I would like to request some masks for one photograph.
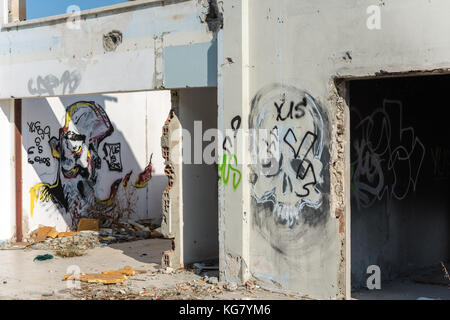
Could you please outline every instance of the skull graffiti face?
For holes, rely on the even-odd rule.
[[[317,105],[313,98],[303,91],[290,87],[275,86],[261,91],[253,100],[249,125],[252,130],[250,146],[251,146],[253,179],[253,196],[257,203],[264,204],[269,204],[273,207],[272,212],[280,222],[293,226],[298,219],[302,209],[305,205],[317,209],[321,203],[321,193],[317,187],[323,182],[321,174],[322,170],[321,156],[323,148],[323,121]]]

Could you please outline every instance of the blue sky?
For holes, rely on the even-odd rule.
[[[100,7],[120,3],[126,2],[129,0],[27,0],[27,20],[49,16],[61,14],[66,13],[67,9],[70,5],[75,5],[79,6],[82,10]]]

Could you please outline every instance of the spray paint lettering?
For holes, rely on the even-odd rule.
[[[110,171],[115,171],[122,172],[121,151],[121,145],[120,143],[108,144],[110,143],[105,143],[103,148],[104,154],[105,154],[104,159],[107,163]]]
[[[362,118],[357,110],[352,109],[352,119],[356,124],[352,132],[352,195],[356,201],[359,208],[367,208],[373,205],[375,201],[380,200],[385,196],[387,200],[394,198],[400,200],[404,199],[409,193],[415,191],[420,171],[425,155],[425,147],[419,138],[415,136],[414,127],[404,127],[402,109],[402,102],[393,100],[383,100],[383,107],[376,110],[369,116]]]
[[[435,180],[448,179],[450,176],[450,149],[443,147],[438,146],[430,149],[432,159],[433,163],[433,175]]]
[[[67,69],[59,78],[54,75],[50,74],[43,77],[38,75],[35,82],[33,78],[28,81],[28,89],[31,95],[56,95],[57,92],[56,89],[60,88],[60,93],[64,95],[65,94],[71,94],[75,92],[79,85],[81,81],[81,75],[77,70],[70,72]]]
[[[44,150],[42,144],[45,139],[50,140],[51,135],[51,131],[50,126],[44,126],[46,127],[41,126],[40,120],[35,122],[31,122],[27,123],[29,132],[35,135],[34,144],[27,149],[28,159],[28,163],[33,164],[43,164],[48,167],[51,165],[49,157],[43,157],[42,155]]]
[[[232,182],[233,191],[237,189],[240,183],[242,178],[242,174],[238,168],[238,163],[237,156],[232,151],[232,149],[235,144],[232,139],[227,135],[224,139],[222,147],[225,152],[222,156],[222,158],[219,162],[218,168],[220,179],[219,181],[225,185],[229,185],[228,184],[231,172],[233,177]],[[235,116],[231,121],[231,126],[233,133],[234,142],[236,142],[237,135],[241,125],[241,121],[242,121],[240,116]],[[227,148],[227,143],[228,145],[230,149]]]

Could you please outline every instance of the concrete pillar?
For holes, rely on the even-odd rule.
[[[9,7],[9,13],[8,18],[9,22],[13,22],[26,20],[26,0],[9,0],[8,9]]]
[[[243,283],[250,278],[249,268],[250,262],[249,251],[250,193],[248,180],[249,170],[245,164],[249,154],[247,150],[247,142],[244,136],[238,133],[234,136],[233,129],[237,129],[237,122],[242,130],[248,129],[248,117],[250,104],[249,87],[249,4],[248,0],[232,0],[224,2],[224,25],[233,25],[233,29],[221,30],[219,34],[218,62],[219,68],[218,91],[218,102],[219,106],[218,123],[219,130],[223,132],[228,142],[233,143],[232,147],[227,143],[230,152],[220,149],[220,159],[225,161],[220,166],[226,170],[218,174],[222,177],[219,182],[219,222],[220,274],[221,280]],[[228,170],[232,166],[236,179],[226,177]],[[234,94],[226,94],[230,91]],[[233,162],[237,158],[237,164]]]

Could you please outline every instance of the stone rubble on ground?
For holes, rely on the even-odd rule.
[[[115,222],[108,228],[99,228],[99,223],[94,219],[83,219],[80,220],[79,227],[77,232],[57,232],[54,227],[42,226],[32,232],[27,240],[29,242],[17,244],[5,241],[0,242],[0,250],[8,250],[29,248],[39,250],[62,250],[75,248],[79,250],[85,250],[113,243],[122,242],[129,242],[144,239],[159,238],[163,237],[160,231],[160,225],[154,224],[152,219],[141,220],[137,222],[129,219]],[[80,230],[80,226],[96,228],[98,230]]]

